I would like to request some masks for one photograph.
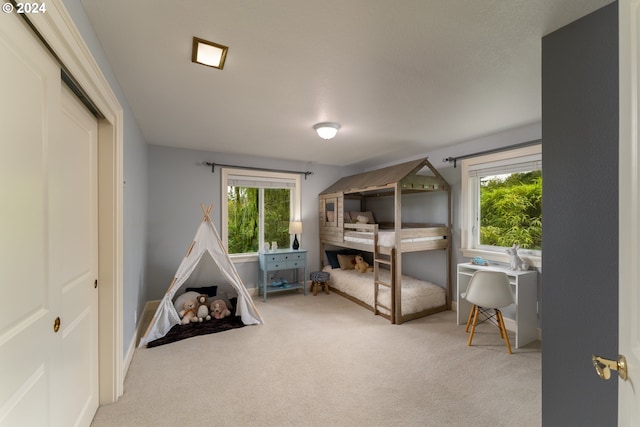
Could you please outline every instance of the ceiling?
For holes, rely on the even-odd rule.
[[[136,120],[149,144],[328,164],[370,166],[408,158],[428,151],[541,121],[541,37],[611,2],[607,0],[234,0],[81,0]],[[230,46],[223,71],[190,62],[193,36]],[[342,127],[335,139],[325,142],[314,133],[313,124],[324,121],[339,122]]]

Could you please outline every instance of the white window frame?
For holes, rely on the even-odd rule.
[[[250,182],[255,181],[257,187],[270,188],[284,188],[277,183],[286,182],[293,185],[290,189],[291,198],[290,205],[290,221],[300,221],[301,203],[301,178],[299,174],[280,172],[264,171],[248,169],[226,168],[221,168],[221,236],[222,242],[226,250],[228,250],[228,187],[230,180],[238,179]],[[233,254],[228,254],[235,262],[254,262],[258,260],[258,252],[253,253]],[[264,222],[264,200],[260,197],[260,229],[263,230]],[[264,237],[261,233],[259,244],[259,248],[264,247]],[[245,185],[250,188],[253,185]],[[270,182],[275,185],[269,185]]]
[[[472,258],[478,256],[490,261],[509,263],[509,256],[506,252],[506,248],[480,245],[478,241],[479,237],[478,220],[480,204],[479,197],[479,179],[473,177],[473,171],[479,169],[493,165],[503,165],[516,164],[537,159],[542,164],[542,144],[520,148],[461,160],[461,191],[462,195],[461,212],[461,249],[464,257]],[[541,267],[542,251],[520,250],[519,254],[535,267]]]

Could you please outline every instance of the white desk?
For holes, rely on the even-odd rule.
[[[471,305],[467,300],[463,299],[460,295],[465,292],[473,273],[478,270],[501,271],[506,273],[513,288],[515,299],[515,319],[510,319],[515,321],[515,347],[519,348],[537,340],[537,271],[533,270],[523,271],[512,271],[506,268],[495,266],[480,266],[469,263],[457,264],[457,325],[466,324]],[[507,317],[507,326],[511,323]]]

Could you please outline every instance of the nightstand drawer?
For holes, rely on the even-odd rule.
[[[306,254],[304,253],[294,253],[287,255],[289,256],[288,261],[298,261],[304,263],[306,259]]]
[[[277,261],[273,262],[268,262],[266,265],[266,270],[268,271],[279,270],[289,268],[291,268],[286,265],[289,264],[285,261]]]
[[[295,260],[293,261],[288,261],[286,264],[287,267],[285,268],[303,268],[301,267],[305,266],[305,260]]]
[[[270,265],[270,263],[275,262],[286,262],[289,258],[288,254],[267,254],[264,256],[264,260],[269,264],[266,265]]]

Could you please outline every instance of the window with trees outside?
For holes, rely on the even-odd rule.
[[[516,243],[520,248],[519,253],[527,256],[534,266],[539,266],[542,247],[542,168],[541,145],[536,145],[462,160],[462,250],[465,257],[481,256],[491,261],[508,262],[508,255],[505,250]]]
[[[226,168],[221,170],[222,198],[222,238],[230,255],[255,254],[263,248],[265,243],[277,242],[279,248],[290,248],[289,221],[299,219],[300,181],[300,176],[295,174]]]

